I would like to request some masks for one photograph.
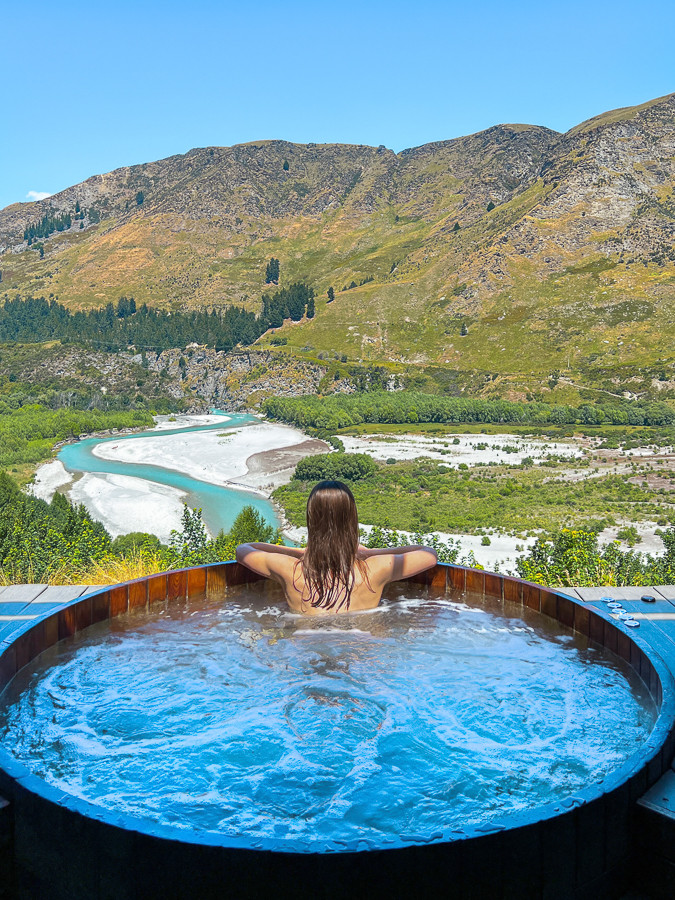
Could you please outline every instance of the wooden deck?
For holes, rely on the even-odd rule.
[[[49,586],[45,584],[21,584],[0,588],[0,640],[4,640],[17,628],[32,619],[36,619],[47,611],[93,591],[99,589],[98,585]]]

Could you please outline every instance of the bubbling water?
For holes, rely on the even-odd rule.
[[[641,681],[619,659],[587,643],[541,615],[520,608],[513,614],[495,601],[463,595],[442,599],[401,598],[384,602],[376,611],[330,617],[302,617],[290,614],[284,605],[245,591],[224,602],[205,600],[122,616],[51,648],[18,675],[1,698],[0,743],[34,773],[69,793],[106,808],[161,824],[247,840],[248,845],[283,849],[338,850],[447,837],[452,830],[566,797],[616,768],[643,743],[655,721],[655,708]]]

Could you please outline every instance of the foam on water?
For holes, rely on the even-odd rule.
[[[653,726],[655,710],[639,679],[617,658],[584,644],[555,623],[526,609],[511,617],[500,604],[465,596],[439,601],[408,597],[384,603],[376,612],[327,618],[290,616],[283,605],[244,594],[226,602],[205,601],[117,618],[49,650],[16,677],[1,700],[0,742],[37,775],[100,806],[181,828],[245,837],[251,845],[340,851],[363,839],[371,846],[399,840],[438,840],[450,830],[562,798],[615,769],[640,746]]]

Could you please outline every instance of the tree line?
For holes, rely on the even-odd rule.
[[[30,247],[32,243],[40,238],[45,239],[55,232],[61,232],[70,228],[72,224],[72,217],[70,213],[57,214],[45,214],[38,222],[28,225],[24,231],[24,239]]]
[[[126,575],[144,574],[187,566],[234,559],[236,544],[255,541],[280,542],[279,533],[251,506],[244,507],[228,533],[220,532],[216,538],[209,538],[203,523],[201,510],[184,507],[180,530],[173,531],[169,544],[161,544],[154,534],[134,533],[113,539],[102,524],[94,520],[83,505],[73,506],[64,495],[56,493],[50,503],[23,492],[9,475],[0,471],[0,582],[102,583],[123,580]]]
[[[195,343],[227,351],[239,344],[250,345],[270,328],[280,327],[285,319],[300,320],[305,314],[311,319],[315,312],[313,289],[302,283],[297,283],[262,298],[262,309],[259,315],[242,307],[230,306],[220,310],[174,312],[151,308],[144,304],[137,308],[134,298],[121,297],[116,306],[110,302],[103,308],[73,312],[55,299],[28,297],[6,298],[0,309],[0,342],[32,343],[58,339],[63,342],[89,343],[113,352],[131,345],[156,352]]]
[[[675,412],[664,402],[654,402],[643,404],[633,402],[585,404],[578,407],[556,404],[448,397],[409,391],[374,391],[369,393],[320,397],[314,395],[291,398],[273,397],[264,401],[263,410],[271,418],[304,428],[313,428],[319,431],[329,432],[366,423],[380,424],[431,423],[468,423],[563,426],[568,425],[607,425],[666,426],[675,424]]]
[[[151,427],[153,423],[152,415],[148,411],[139,409],[118,411],[63,409],[48,409],[39,404],[27,405],[17,409],[10,409],[0,400],[0,469],[26,464],[34,465],[49,458],[56,443],[77,438],[80,434],[113,429]]]

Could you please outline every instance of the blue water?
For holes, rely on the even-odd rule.
[[[615,770],[644,743],[655,722],[655,707],[642,683],[624,662],[537,613],[466,594],[435,601],[404,594],[371,612],[322,617],[290,615],[283,599],[248,588],[221,600],[198,600],[131,614],[86,629],[86,637],[63,641],[21,670],[3,695],[0,711],[0,744],[38,776],[63,790],[113,811],[196,832],[213,832],[248,846],[278,849],[335,851],[448,839],[453,831],[571,796]]]
[[[70,473],[87,472],[133,476],[155,483],[177,488],[187,493],[186,501],[191,508],[202,508],[204,522],[214,536],[222,529],[227,532],[244,506],[252,505],[271,524],[278,528],[280,522],[273,506],[269,501],[255,494],[240,490],[235,490],[211,484],[160,466],[145,464],[131,464],[101,459],[92,453],[94,446],[111,441],[118,443],[143,437],[191,432],[224,431],[230,428],[257,423],[257,419],[249,415],[230,413],[221,413],[229,416],[230,421],[207,426],[187,427],[157,431],[147,431],[125,436],[117,435],[107,438],[90,438],[64,446],[57,456]]]

